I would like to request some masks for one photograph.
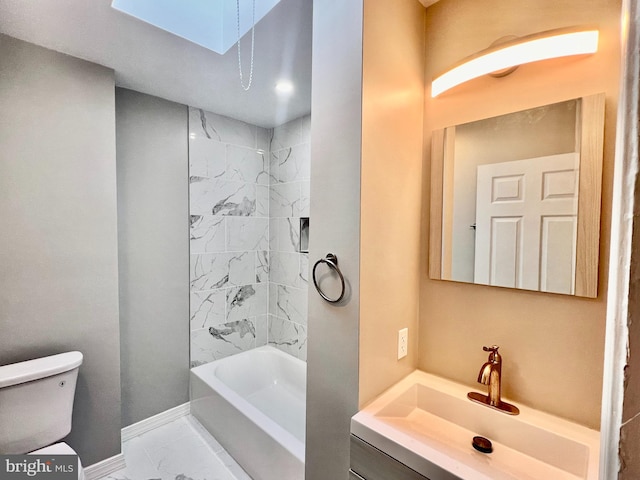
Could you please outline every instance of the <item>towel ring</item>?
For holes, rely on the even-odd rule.
[[[334,254],[328,253],[325,258],[322,258],[315,263],[313,267],[312,274],[313,282],[316,289],[323,299],[330,303],[337,303],[341,301],[345,293],[345,280],[343,275],[338,266],[338,259]],[[325,294],[320,287],[316,279],[316,269],[321,263],[325,263],[331,269],[337,273],[341,282],[341,292],[337,299],[332,299]]]

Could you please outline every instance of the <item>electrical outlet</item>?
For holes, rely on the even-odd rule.
[[[398,331],[398,360],[406,356],[407,356],[408,346],[408,328],[404,328]]]

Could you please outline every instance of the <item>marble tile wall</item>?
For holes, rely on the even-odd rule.
[[[309,267],[308,254],[300,251],[300,217],[309,217],[310,165],[310,116],[305,116],[275,128],[270,146],[269,259],[270,270],[269,285],[268,343],[306,361],[308,275]]]
[[[190,295],[191,365],[195,366],[266,344],[268,319],[269,229],[269,147],[272,131],[195,108],[189,108],[190,248]]]
[[[271,130],[265,129],[196,108],[189,108],[190,216],[191,365],[196,366],[268,343],[306,361],[306,336],[308,255],[300,252],[300,217],[308,217],[310,156],[309,149],[310,117],[303,117]]]

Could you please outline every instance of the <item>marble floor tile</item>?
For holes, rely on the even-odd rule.
[[[194,417],[188,415],[124,442],[122,448],[126,464],[126,468],[107,475],[100,480],[252,480],[244,471],[213,437],[200,424]]]
[[[155,450],[147,452],[151,459],[163,479],[168,478],[189,478],[195,480],[203,479],[210,480],[233,480],[231,474],[221,461],[200,438],[195,436],[183,437]]]
[[[126,468],[117,471],[104,477],[104,480],[144,480],[158,478],[158,473],[142,444],[138,436],[123,444],[123,451],[126,461]]]
[[[194,434],[193,430],[185,420],[183,416],[173,421],[158,427],[128,441],[123,443],[123,451],[127,444],[134,440],[138,440],[142,447],[148,452],[156,450],[179,439],[186,437],[193,436]]]
[[[224,449],[222,451],[218,453],[218,456],[224,464],[234,476],[235,479],[240,480],[252,480],[251,478]]]
[[[187,421],[214,453],[222,452],[225,449],[220,444],[202,425],[197,419],[191,415],[188,415],[183,418]]]

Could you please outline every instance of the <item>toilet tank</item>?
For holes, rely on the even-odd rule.
[[[83,359],[82,353],[74,351],[7,365],[0,366],[0,454],[22,454],[44,447],[65,437],[71,430],[72,412],[78,371]]]

